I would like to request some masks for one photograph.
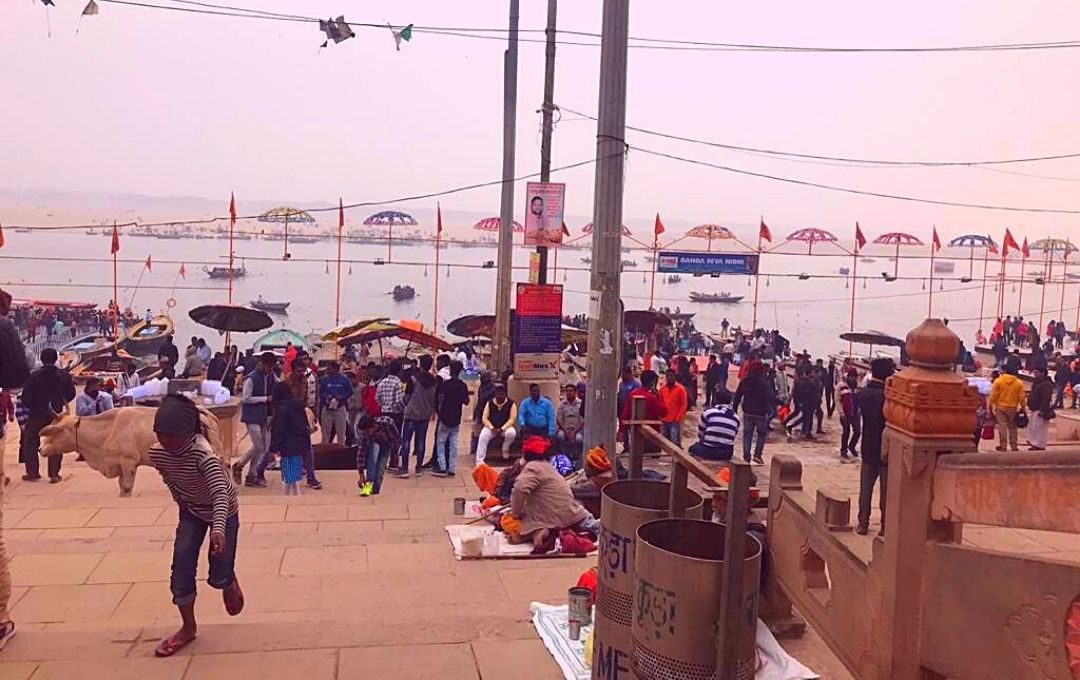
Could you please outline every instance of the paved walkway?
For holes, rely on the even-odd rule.
[[[456,562],[442,528],[453,521],[452,498],[477,495],[470,477],[387,480],[381,497],[358,498],[354,472],[324,472],[325,489],[285,498],[277,481],[270,490],[242,489],[238,569],[248,606],[238,619],[226,616],[217,593],[200,583],[200,638],[174,659],[156,660],[151,655],[159,639],[179,627],[167,586],[176,509],[155,471],[140,468],[133,498],[119,499],[116,484],[67,456],[61,485],[20,482],[14,437],[9,437],[5,471],[13,480],[6,492],[3,525],[14,576],[13,611],[20,632],[0,655],[0,680],[97,680],[200,680],[253,677],[263,680],[328,680],[340,678],[540,679],[561,675],[531,627],[528,605],[532,601],[561,602],[589,560]],[[830,486],[857,494],[858,465],[841,465],[834,459],[831,438],[819,443],[772,443],[766,453],[794,452],[802,458],[807,487]],[[967,528],[966,540],[981,545],[1080,561],[1080,543],[1077,536],[1010,530]],[[851,678],[811,630],[804,639],[784,643],[790,651],[828,679]],[[458,469],[470,469],[464,457]]]

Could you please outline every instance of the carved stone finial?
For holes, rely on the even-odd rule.
[[[920,325],[908,332],[905,340],[906,350],[912,365],[921,366],[929,368],[947,368],[953,366],[960,348],[960,339],[939,319],[927,318]]]
[[[918,437],[941,438],[970,438],[979,402],[977,391],[952,370],[961,344],[958,338],[940,319],[927,319],[906,335],[906,350],[911,364],[888,380],[886,391],[885,417],[888,426]]]

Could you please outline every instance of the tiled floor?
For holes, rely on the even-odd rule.
[[[199,639],[174,660],[152,659],[155,643],[179,624],[167,590],[176,509],[154,470],[140,469],[133,498],[118,498],[117,484],[68,457],[61,485],[22,483],[19,467],[9,462],[5,471],[14,480],[5,493],[3,526],[14,578],[12,609],[20,631],[0,656],[0,680],[46,680],[75,677],[85,680],[199,680],[235,678],[329,680],[351,678],[542,679],[561,675],[531,627],[528,605],[535,600],[558,602],[590,561],[456,562],[442,528],[453,521],[452,499],[477,495],[468,474],[449,479],[387,479],[381,497],[358,498],[354,472],[324,472],[325,489],[285,498],[277,481],[268,490],[241,489],[238,571],[247,599],[247,610],[235,620],[224,613],[219,593],[199,583]],[[969,526],[965,539],[976,545],[1080,562],[1080,540],[1070,535]],[[837,463],[829,439],[813,444],[770,443],[767,453],[796,452],[802,461],[806,488],[829,487],[857,495],[858,466]],[[812,630],[804,639],[784,644],[826,678],[845,680],[850,677]],[[15,460],[11,436],[6,461]]]

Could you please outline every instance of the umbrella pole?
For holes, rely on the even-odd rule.
[[[393,221],[391,220],[388,225],[388,250],[387,261],[388,263],[392,261],[392,233]],[[436,270],[436,276],[438,273]]]
[[[1022,256],[1022,271],[1020,281],[1018,296],[1017,311],[1016,315],[1021,316],[1024,283],[1026,266],[1027,256]]]
[[[113,272],[113,287],[114,295],[113,302],[114,306],[113,323],[113,338],[114,342],[119,341],[118,328],[120,312],[120,301],[118,293],[118,261],[117,256],[118,252],[118,248],[112,248]],[[118,230],[114,221],[114,238],[119,238],[115,236]]]
[[[856,301],[857,263],[858,265],[859,248],[858,241],[856,241],[853,257],[851,292],[851,300],[849,320],[849,332],[854,332],[855,305]],[[853,342],[849,339],[849,346],[848,355],[852,357],[853,347]]]
[[[989,248],[984,251],[984,266],[981,289],[980,302],[979,325],[979,331],[984,331],[984,316],[985,298],[988,263]]]
[[[1048,288],[1052,276],[1054,248],[1052,243],[1050,249],[1046,251],[1047,268],[1044,274],[1044,279],[1042,289],[1039,314],[1039,322],[1037,330],[1041,333],[1046,329],[1043,324],[1045,308],[1046,289]]]
[[[757,328],[758,297],[761,265],[762,241],[761,231],[759,230],[757,253],[758,257],[757,266],[755,272],[754,298],[753,303],[751,335],[755,332]]]
[[[380,358],[381,362],[382,360],[385,364],[384,356],[384,352],[382,339],[381,336],[378,340],[379,344]]]
[[[898,278],[898,271],[900,248],[900,243],[898,239],[896,246],[896,254],[894,262],[894,278]]]
[[[335,321],[334,325],[336,329],[340,324],[342,268],[342,257],[344,217],[343,208],[340,215],[337,239],[337,267]],[[339,356],[339,347],[335,341],[334,348],[334,355],[335,361]]]
[[[973,242],[970,249],[969,266],[969,278],[973,278],[974,257],[974,253],[975,247]]]
[[[440,251],[441,231],[437,230],[435,242],[435,266],[434,289],[434,297],[432,327],[432,333],[437,335],[438,331],[438,318],[440,269]]]
[[[1063,257],[1063,270],[1061,286],[1061,291],[1059,305],[1059,320],[1063,323],[1064,304],[1066,283],[1067,279],[1067,259],[1071,246],[1071,245],[1067,239]]]
[[[654,229],[654,239],[652,251],[653,251],[652,274],[650,289],[649,307],[650,311],[654,309],[654,303],[655,283],[658,263],[657,262],[658,235],[656,234]]]
[[[283,260],[288,260],[288,219],[289,215],[287,209],[286,212],[284,222],[284,241]]]

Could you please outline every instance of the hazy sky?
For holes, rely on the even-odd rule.
[[[0,186],[216,197],[276,199],[302,205],[394,198],[499,178],[501,167],[502,42],[417,34],[396,53],[389,30],[357,29],[357,38],[319,51],[322,35],[315,25],[203,16],[100,3],[100,13],[76,25],[85,0],[59,0],[47,11],[38,0],[0,1]],[[961,160],[1080,152],[1076,87],[1080,50],[896,55],[707,53],[630,50],[628,123],[723,142],[822,154],[902,159]],[[767,3],[636,0],[631,9],[632,36],[781,44],[866,46],[969,44],[1080,39],[1080,5],[1051,0],[920,0],[887,7],[879,3],[782,0]],[[944,236],[1012,227],[1032,235],[1075,235],[1080,216],[992,212],[921,205],[821,191],[697,167],[630,151],[625,208],[628,219],[662,214],[701,222],[756,223],[759,215],[778,226],[823,226],[847,235],[856,219],[872,233],[898,228],[926,233],[935,222]],[[978,169],[895,169],[849,168],[768,159],[627,133],[631,145],[798,179],[944,200],[1080,209],[1073,182],[1024,177]],[[508,17],[506,1],[234,0],[245,7],[362,21],[441,26],[503,27]],[[543,45],[521,45],[517,166],[519,175],[539,167],[539,107],[542,97]],[[555,100],[568,108],[596,112],[599,48],[559,46]],[[567,116],[554,133],[555,166],[595,156],[595,124]],[[559,19],[561,29],[600,31],[600,0],[562,0]],[[592,214],[592,166],[555,175],[567,183],[570,212]],[[442,199],[445,207],[498,213],[499,190],[495,186]],[[1008,166],[1010,171],[1080,178],[1079,159]],[[523,0],[521,28],[543,29],[546,2]]]

